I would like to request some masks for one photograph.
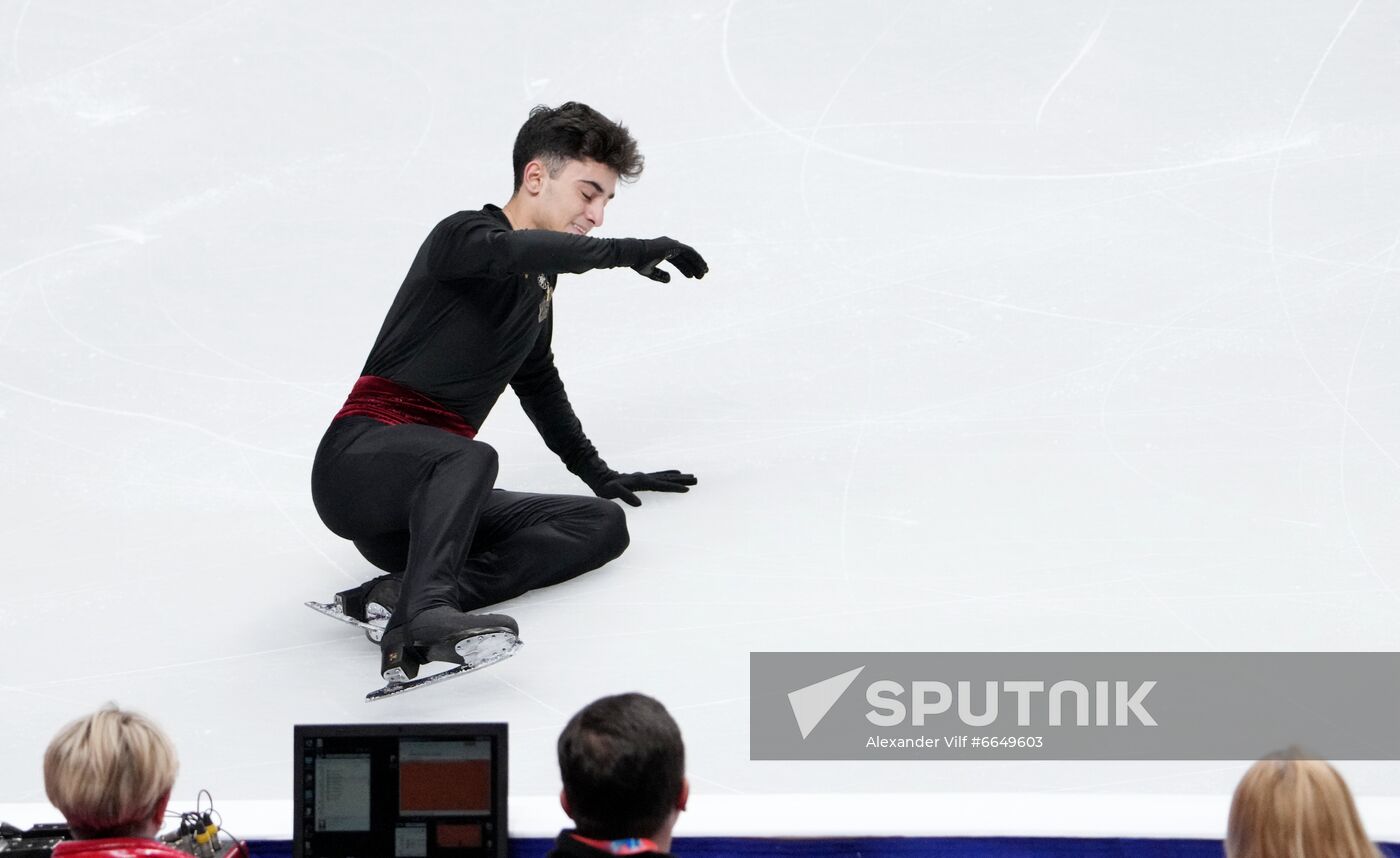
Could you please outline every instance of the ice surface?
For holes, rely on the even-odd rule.
[[[182,795],[205,786],[222,799],[287,798],[293,722],[500,719],[512,724],[512,793],[543,796],[558,790],[552,742],[569,714],[601,693],[640,689],[663,699],[682,723],[698,794],[987,791],[1228,793],[1242,766],[1198,763],[776,764],[747,761],[748,652],[763,650],[1393,650],[1400,646],[1400,416],[1397,248],[1400,237],[1400,7],[1393,3],[861,3],[694,2],[683,4],[67,3],[0,5],[0,429],[5,587],[1,802],[42,801],[40,752],[58,725],[109,700],[150,712],[178,738]],[[588,432],[616,468],[693,470],[701,484],[689,495],[651,496],[629,516],[633,548],[606,569],[507,605],[528,645],[518,657],[474,677],[369,707],[379,656],[361,635],[301,607],[378,573],[320,524],[308,496],[310,456],[353,380],[419,241],[444,214],[509,197],[509,147],[530,106],[582,99],[631,126],[647,157],[646,175],[612,202],[601,235],[677,236],[707,255],[710,276],[660,287],[625,270],[564,278],[557,293],[557,361]],[[584,491],[543,446],[508,393],[480,436],[501,451],[501,485],[537,491]],[[1396,765],[1347,764],[1358,793],[1400,794]]]

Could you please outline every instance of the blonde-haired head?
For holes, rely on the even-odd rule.
[[[1256,763],[1246,772],[1235,790],[1230,810],[1225,846],[1227,858],[1383,858],[1367,836],[1346,783],[1333,767],[1323,760],[1284,758],[1297,755],[1296,750],[1287,754],[1275,754]]]
[[[45,790],[51,803],[63,814],[75,836],[82,838],[131,836],[150,836],[157,827],[174,782],[178,765],[173,743],[156,724],[143,716],[109,704],[97,712],[68,724],[51,740],[44,757]]]

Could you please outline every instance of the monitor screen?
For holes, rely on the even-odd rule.
[[[295,725],[294,858],[505,858],[507,850],[507,726],[503,724],[376,724],[368,725]]]

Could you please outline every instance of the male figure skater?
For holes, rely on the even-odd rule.
[[[600,224],[618,182],[638,178],[644,162],[628,130],[585,105],[571,102],[556,108],[536,107],[518,133],[513,152],[515,192],[507,204],[449,215],[430,232],[413,261],[355,386],[318,447],[312,473],[313,500],[324,523],[388,574],[339,595],[352,618],[372,601],[393,609],[381,641],[381,671],[390,688],[410,683],[426,661],[447,661],[467,666],[507,655],[517,646],[518,626],[508,615],[471,613],[536,588],[567,580],[616,558],[629,542],[622,508],[599,498],[639,505],[638,491],[686,492],[696,479],[678,471],[622,474],[608,467],[584,433],[565,392],[552,355],[552,297],[558,273],[626,266],[662,283],[670,276],[657,265],[666,259],[685,277],[702,278],[708,267],[697,251],[673,239],[598,239],[586,235]],[[474,436],[508,383],[549,448],[599,497],[528,494],[495,489],[497,453]]]

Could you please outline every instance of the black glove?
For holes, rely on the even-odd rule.
[[[668,237],[661,237],[642,241],[641,261],[632,266],[633,270],[655,281],[663,283],[670,282],[670,273],[658,267],[661,262],[668,261],[683,275],[688,278],[702,278],[708,271],[707,263],[699,253],[689,246]]]
[[[607,499],[619,499],[634,507],[641,506],[641,501],[635,496],[635,491],[688,492],[690,486],[697,485],[697,480],[692,474],[685,474],[673,469],[660,472],[645,473],[639,472],[624,474],[611,471],[589,482],[589,486],[597,496]]]

